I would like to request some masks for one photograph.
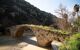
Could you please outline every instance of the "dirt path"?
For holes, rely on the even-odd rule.
[[[16,39],[10,38],[12,37],[5,36],[1,36],[0,39],[0,50],[49,50],[46,48],[44,48],[37,46],[36,40],[37,41],[35,37],[29,36],[25,36],[18,40]]]

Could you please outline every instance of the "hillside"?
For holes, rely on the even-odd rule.
[[[25,24],[30,24],[43,25],[48,25],[46,26],[53,25],[54,26],[56,22],[57,17],[56,16],[46,12],[42,11],[29,3],[24,0],[7,0],[9,1],[5,0],[0,0],[0,27],[3,27],[1,26],[5,27],[15,25],[23,24],[27,23]]]

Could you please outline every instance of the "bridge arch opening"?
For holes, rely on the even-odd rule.
[[[17,28],[15,32],[15,36],[13,37],[18,38],[19,38],[23,36],[32,35],[34,35],[33,31],[32,30],[32,29],[27,26],[21,26]]]

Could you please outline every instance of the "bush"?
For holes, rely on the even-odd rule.
[[[80,48],[80,33],[78,33],[73,35],[69,38],[71,39],[66,39],[66,40],[63,46],[60,47],[59,50],[79,50]]]

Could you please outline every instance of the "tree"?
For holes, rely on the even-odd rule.
[[[74,20],[74,24],[78,24],[76,25],[80,26],[80,21],[79,23],[80,19],[80,16],[78,15],[79,9],[79,5],[77,4],[75,4],[73,10],[74,8],[74,11],[75,15],[73,14],[75,16],[76,14],[77,18],[75,22]]]
[[[80,21],[79,23],[80,19],[80,16],[77,14],[80,14],[79,11],[79,5],[77,4],[75,4],[73,10],[74,8],[74,12],[75,14],[76,15],[72,14],[77,17],[73,23],[75,28],[76,28],[77,32],[80,32]]]
[[[79,6],[80,5],[76,4],[74,6],[74,12],[78,12],[79,10]]]
[[[60,3],[59,8],[54,12],[57,13],[59,15],[61,16],[59,17],[66,18],[63,16],[68,15],[68,11],[66,7],[65,7],[61,4]]]
[[[58,16],[63,18],[58,18],[57,22],[58,28],[64,30],[68,31],[69,30],[70,32],[71,28],[71,25],[68,21],[68,16],[69,18],[68,13],[68,11],[66,7],[64,7],[61,3],[59,7],[55,12],[59,15],[61,16]]]

